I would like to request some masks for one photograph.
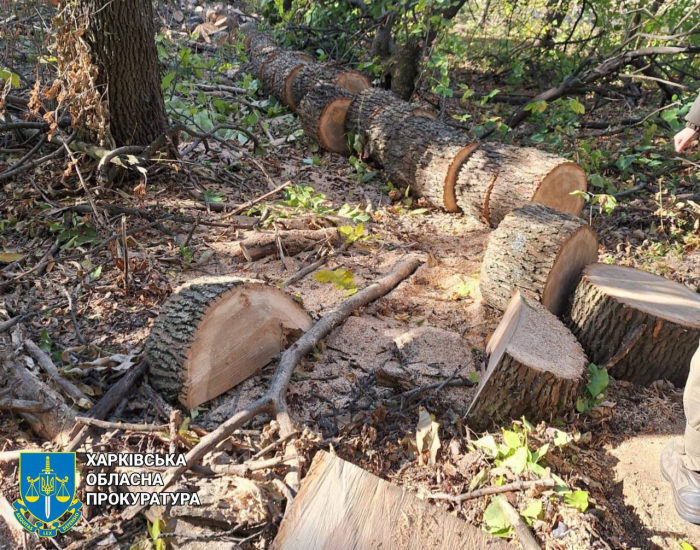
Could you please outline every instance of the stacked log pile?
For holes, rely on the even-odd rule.
[[[577,217],[583,209],[583,198],[574,192],[587,190],[585,172],[575,164],[559,157],[531,148],[521,148],[501,144],[474,142],[435,117],[431,111],[401,100],[391,92],[371,88],[369,79],[358,72],[312,61],[299,52],[283,52],[265,34],[255,33],[244,39],[251,59],[249,70],[259,78],[265,90],[299,114],[304,131],[327,151],[349,154],[348,134],[361,136],[366,156],[385,169],[393,184],[409,187],[414,194],[424,198],[435,207],[451,212],[464,212],[494,227],[511,211],[530,202],[539,203]]]

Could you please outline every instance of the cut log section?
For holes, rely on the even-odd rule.
[[[260,69],[260,79],[265,91],[277,97],[276,92],[276,84],[278,77],[284,82],[289,74],[294,68],[308,64],[310,56],[302,52],[288,52],[280,51],[270,55]],[[282,98],[278,97],[281,101]]]
[[[291,106],[292,102],[292,86],[296,75],[302,68],[310,63],[308,60],[298,55],[282,55],[277,57],[275,78],[271,87],[272,93],[277,99],[287,106]]]
[[[385,104],[376,110],[365,122],[362,136],[364,141],[365,155],[385,167],[388,146],[399,125],[408,117],[414,116],[430,118],[435,118],[434,114],[428,110],[394,98],[393,102]]]
[[[380,137],[379,127],[384,121],[384,116],[396,118],[401,116],[401,110],[395,110],[393,106],[388,106],[370,121],[369,138],[374,155],[383,150],[385,169],[393,184],[410,186],[413,193],[418,196],[423,197],[433,205],[451,212],[459,212],[455,194],[455,185],[460,168],[477,145],[471,142],[461,133],[434,119],[422,116],[407,116],[404,110],[404,119],[394,125],[389,134]]]
[[[270,52],[270,51],[279,49],[279,48],[275,41],[266,34],[264,33],[255,32],[246,36],[244,40],[244,44],[249,54],[251,59]]]
[[[667,379],[680,388],[686,383],[692,358],[697,349],[700,338],[700,295],[680,284],[650,273],[626,267],[594,263],[584,269],[582,278],[575,292],[569,317],[569,326],[595,364],[606,366],[613,377],[646,386],[656,380]]]
[[[564,313],[570,296],[580,279],[582,268],[598,260],[598,240],[595,231],[581,219],[535,203],[529,203],[508,215],[491,235],[482,264],[480,279],[481,294],[488,304],[501,311],[505,310],[514,291],[520,288],[534,293],[547,309],[559,317]]]
[[[291,102],[289,106],[294,112],[298,109],[302,101],[310,90],[314,88],[318,83],[331,83],[353,94],[355,94],[370,87],[371,84],[368,78],[361,73],[353,70],[344,70],[337,67],[316,63],[307,65],[301,68],[293,75]]]
[[[571,194],[576,191],[585,191],[587,187],[585,172],[576,164],[555,155],[532,148],[521,148],[495,143],[483,143],[460,170],[456,191],[457,201],[463,211],[496,227],[508,213],[528,202],[536,202],[578,217],[583,209],[584,200],[582,196]]]
[[[340,237],[337,228],[326,228],[328,229],[310,230],[304,229],[283,231],[272,233],[257,233],[236,244],[236,254],[249,261],[255,261],[264,257],[280,254],[280,247],[287,256],[294,256],[304,251],[308,251],[319,248],[324,245],[331,245],[338,244]]]
[[[324,451],[318,451],[298,493],[285,517],[270,550],[324,550],[335,549],[376,550],[380,549],[423,550],[429,548],[476,550],[513,550],[512,546],[503,542],[424,500],[420,500],[404,488],[392,484],[352,464]]]
[[[309,91],[299,105],[298,112],[302,127],[307,135],[316,141],[326,150],[337,153],[349,153],[345,130],[345,122],[346,114],[353,97],[351,93],[336,85],[325,83],[320,83]]]
[[[482,429],[523,416],[531,422],[549,421],[574,409],[577,393],[588,364],[584,351],[571,332],[551,313],[535,299],[516,290],[510,301],[503,318],[490,340],[486,352],[488,359],[487,371],[468,412],[469,423],[477,429]]]
[[[170,298],[157,318],[146,346],[151,385],[171,401],[178,400],[189,409],[193,408],[225,392],[258,371],[285,348],[289,340],[309,329],[312,324],[304,309],[284,292],[261,281],[228,277],[197,279],[183,286]]]

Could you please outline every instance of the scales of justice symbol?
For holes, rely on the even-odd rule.
[[[42,495],[44,498],[44,505],[45,517],[47,521],[51,519],[51,497],[55,495],[55,497],[59,502],[64,503],[70,500],[71,496],[66,488],[66,484],[69,480],[68,475],[64,478],[59,478],[50,466],[50,458],[46,455],[46,467],[41,472],[39,476],[33,479],[27,475],[27,481],[30,486],[23,497],[30,503],[36,503]],[[35,488],[37,483],[40,483],[39,489]]]

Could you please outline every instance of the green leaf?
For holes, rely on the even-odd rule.
[[[519,474],[523,473],[527,467],[528,461],[528,449],[525,447],[519,447],[513,455],[507,458],[503,461],[503,465],[511,469],[514,473]]]
[[[169,87],[176,76],[176,72],[172,72],[167,74],[163,77],[161,84],[161,88],[163,89],[167,89]]]
[[[480,382],[480,376],[478,372],[474,371],[469,373],[468,378],[472,383],[477,384]]]
[[[553,440],[555,447],[559,447],[567,445],[572,439],[567,433],[559,429],[553,428],[554,436]]]
[[[585,512],[589,506],[588,499],[589,494],[587,491],[575,490],[568,493],[564,494],[564,502],[568,505],[573,507],[577,509],[581,512]]]
[[[20,80],[19,75],[13,72],[8,69],[0,68],[0,79],[5,80],[9,80],[12,87],[17,88],[20,86]]]
[[[49,334],[44,328],[40,334],[39,343],[39,348],[47,353],[51,354],[52,344],[52,340]]]
[[[544,444],[536,451],[531,454],[529,461],[533,463],[538,463],[541,459],[545,457],[549,449],[549,444]]]
[[[573,98],[569,100],[568,105],[569,103],[569,107],[575,114],[579,114],[581,115],[585,114],[585,107],[578,99],[574,98]]]
[[[679,543],[681,550],[695,550],[695,549],[691,544],[684,540],[679,541]]]
[[[496,536],[503,537],[509,536],[512,530],[509,522],[497,501],[503,496],[495,496],[484,512],[483,518],[482,518],[488,532]]]
[[[595,399],[600,395],[605,393],[609,384],[609,376],[606,368],[598,368],[595,364],[591,363],[588,368],[589,377],[589,381],[586,387],[590,395]]]
[[[503,436],[505,444],[511,449],[517,449],[523,446],[523,443],[520,435],[512,431],[507,430],[503,430]]]
[[[475,446],[484,450],[492,457],[495,458],[499,455],[499,449],[494,437],[491,435],[487,435],[474,442]]]
[[[543,512],[543,506],[541,501],[537,500],[529,505],[521,514],[523,517],[533,519],[541,519]]]

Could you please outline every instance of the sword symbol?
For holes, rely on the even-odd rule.
[[[50,497],[46,496],[45,497],[45,514],[47,521],[50,517]]]

